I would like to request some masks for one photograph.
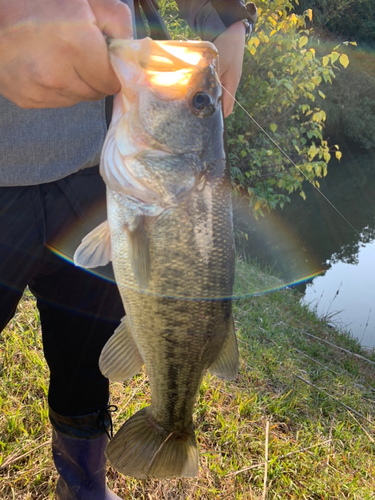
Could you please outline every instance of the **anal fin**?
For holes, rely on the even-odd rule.
[[[112,466],[124,475],[139,478],[155,477],[159,478],[174,477],[196,477],[198,466],[198,457],[193,427],[182,434],[169,433],[154,421],[150,406],[139,411],[124,424],[107,446],[106,455]]]
[[[233,317],[229,324],[229,329],[228,336],[220,352],[218,357],[209,369],[210,372],[222,379],[231,380],[235,379],[238,373],[239,367],[239,354],[236,335],[235,333]]]
[[[109,379],[113,381],[122,381],[132,377],[141,370],[144,363],[131,332],[127,325],[126,315],[112,336],[105,345],[99,359],[99,367],[102,374]]]

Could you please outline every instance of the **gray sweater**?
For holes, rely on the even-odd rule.
[[[22,109],[0,95],[0,186],[34,185],[58,180],[81,169],[93,166],[98,164],[101,150],[107,129],[105,115],[105,101],[91,102],[82,102],[72,107],[51,109]],[[202,39],[212,40],[226,29],[209,0],[177,0],[181,14]],[[132,0],[122,0],[129,4]]]

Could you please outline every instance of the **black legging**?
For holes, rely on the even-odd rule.
[[[69,259],[84,236],[106,218],[105,207],[105,187],[96,166],[81,171],[59,181],[36,186],[0,188],[0,331],[4,328],[13,315],[27,285],[36,297],[41,320],[45,357],[50,369],[49,404],[57,414],[74,416],[86,414],[101,408],[107,404],[109,396],[108,380],[101,375],[98,366],[98,359],[102,348],[119,323],[124,311],[110,265],[100,269],[101,276],[75,266]]]

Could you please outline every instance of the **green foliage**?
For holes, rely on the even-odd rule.
[[[318,27],[320,32],[330,33],[336,37],[340,37],[346,40],[352,40],[374,46],[375,36],[375,0],[300,0],[295,2],[295,11],[301,15],[307,8],[312,8],[314,15],[314,26]]]
[[[332,86],[323,89],[326,95],[325,108],[327,112],[327,131],[330,136],[335,137],[339,140],[345,137],[348,141],[366,149],[375,148],[375,55],[369,50],[353,47],[348,47],[350,62],[348,70],[338,74]]]
[[[338,38],[358,42],[359,48],[348,47],[351,64],[346,72],[338,74],[332,86],[322,89],[326,95],[325,108],[327,112],[327,131],[330,136],[344,138],[349,142],[366,149],[375,148],[375,122],[373,118],[375,111],[375,60],[372,49],[375,45],[375,0],[300,0],[295,6],[295,12],[301,13],[308,7],[312,8],[314,29],[321,40],[325,40],[326,46],[336,44]]]
[[[241,84],[237,97],[242,107],[237,106],[232,117],[228,121],[229,149],[233,183],[236,189],[249,196],[249,203],[258,214],[289,201],[289,194],[298,190],[304,199],[303,183],[307,179],[319,188],[318,178],[327,175],[327,165],[333,153],[338,159],[342,156],[336,145],[330,147],[323,136],[326,114],[323,108],[324,101],[318,106],[316,100],[319,95],[323,100],[325,96],[319,88],[324,82],[332,83],[338,68],[346,67],[349,62],[346,55],[341,53],[337,47],[331,52],[319,58],[311,42],[312,32],[306,28],[306,19],[311,19],[313,13],[309,10],[303,15],[297,15],[291,11],[292,3],[284,0],[275,0],[271,3],[261,0],[258,4],[260,18],[256,30],[247,47]],[[288,157],[283,154],[275,143],[279,145]],[[244,109],[251,114],[250,119]]]

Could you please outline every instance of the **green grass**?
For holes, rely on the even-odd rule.
[[[112,469],[108,469],[109,486],[122,498],[151,500],[202,499],[354,499],[363,500],[375,498],[375,445],[374,436],[375,382],[375,355],[362,352],[360,346],[346,332],[335,330],[300,303],[298,292],[287,289],[267,294],[239,299],[234,302],[236,324],[241,356],[240,374],[234,382],[223,382],[210,375],[206,376],[201,388],[194,415],[200,458],[199,476],[195,479],[140,481],[122,476]],[[0,416],[0,499],[52,499],[57,476],[52,463],[49,444],[51,432],[48,420],[46,398],[48,372],[43,358],[39,325],[32,297],[26,294],[15,317],[6,329],[0,342],[1,361]],[[143,373],[126,384],[112,383],[112,401],[119,409],[114,418],[115,430],[140,407],[148,403],[150,396],[147,378]],[[277,287],[280,282],[260,271],[256,266],[239,262],[237,266],[236,293],[241,294]]]

